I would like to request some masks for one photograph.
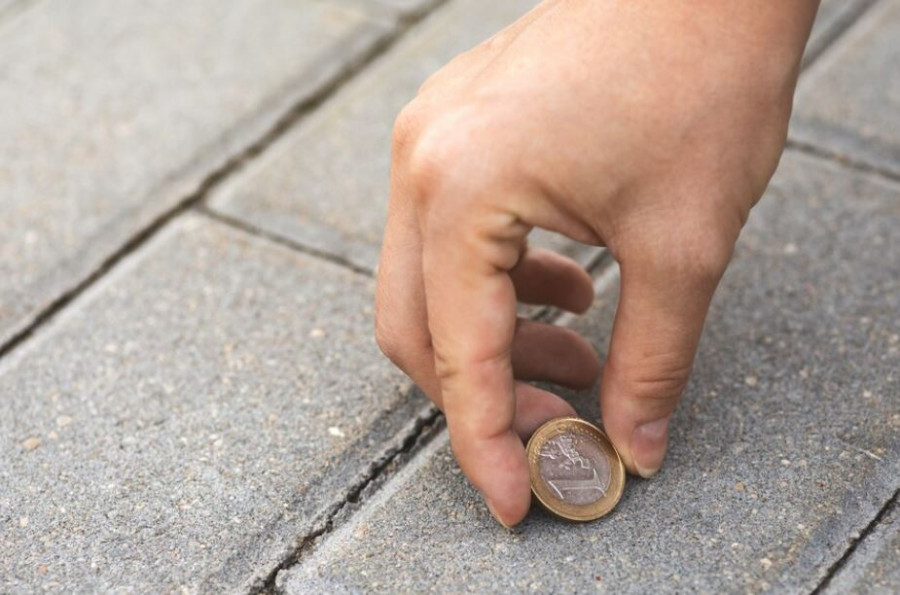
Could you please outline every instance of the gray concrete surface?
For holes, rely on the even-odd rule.
[[[309,119],[288,134],[250,168],[214,193],[209,203],[213,210],[325,252],[344,258],[358,266],[373,269],[377,263],[388,200],[391,135],[394,118],[429,75],[461,51],[466,50],[509,23],[536,3],[532,0],[500,0],[492,3],[479,0],[457,0],[439,9],[390,52]],[[545,233],[538,236],[535,242],[585,260],[592,250]]]
[[[3,21],[13,16],[18,13],[29,4],[33,0],[0,0],[0,26],[3,26]]]
[[[900,486],[900,322],[896,316],[900,277],[900,187],[791,153],[781,168],[776,185],[754,213],[714,303],[691,383],[672,425],[671,448],[666,469],[652,481],[631,480],[617,510],[605,520],[583,525],[566,524],[536,510],[514,534],[501,529],[491,518],[459,472],[442,438],[425,452],[305,562],[279,575],[278,586],[288,593],[362,591],[495,591],[580,592],[597,589],[610,592],[808,592]],[[600,294],[593,313],[573,325],[605,352],[617,290],[614,283]],[[594,392],[572,396],[578,410],[591,419],[598,415]]]
[[[360,12],[316,1],[261,0],[135,3],[47,0],[32,5],[0,30],[0,177],[3,187],[3,216],[0,220],[0,343],[28,324],[43,307],[82,280],[143,227],[197,189],[204,177],[266,131],[289,107],[315,91],[385,34],[385,26],[365,21]]]
[[[391,448],[424,407],[422,398],[408,398],[409,382],[380,355],[371,333],[372,281],[349,271],[191,215],[180,220],[81,299],[22,350],[0,363],[0,389],[4,412],[0,419],[0,591],[154,592],[244,590],[264,578],[316,525],[323,512],[345,500],[349,487],[370,472],[369,465]]]
[[[900,575],[896,505],[878,516],[897,489],[900,475],[900,185],[860,171],[859,163],[898,173],[898,1],[880,0],[853,26],[849,25],[871,0],[824,0],[807,56],[822,52],[802,81],[791,136],[810,151],[841,156],[851,168],[791,152],[740,243],[736,260],[714,304],[693,380],[675,420],[669,466],[653,481],[631,480],[620,508],[608,519],[585,526],[566,525],[536,510],[515,534],[498,529],[454,465],[443,432],[423,450],[406,452],[433,410],[378,353],[371,336],[372,279],[303,252],[303,246],[369,270],[375,265],[385,211],[390,131],[395,114],[429,73],[525,12],[537,0],[449,0],[378,60],[232,172],[208,203],[222,220],[182,212],[149,241],[134,234],[197,190],[202,180],[265,133],[286,111],[344,76],[344,69],[438,3],[433,0],[265,0],[135,3],[0,0],[0,331],[0,346],[62,292],[86,282],[85,291],[0,359],[0,592],[258,592],[280,567],[278,586],[288,592],[359,590],[552,591],[808,591],[828,580],[830,592],[896,590]],[[605,275],[594,313],[574,323],[604,352],[615,305],[615,277]],[[537,242],[586,260],[597,252],[543,233]],[[130,241],[140,245],[128,257],[89,280],[106,257]],[[595,393],[567,394],[585,416],[597,418]]]
[[[822,0],[818,11],[817,16],[806,50],[805,62],[815,58],[839,35],[851,24],[857,19],[859,15],[878,0]]]
[[[791,126],[791,139],[854,161],[859,161],[900,175],[900,76],[897,66],[900,61],[900,0],[883,0],[867,11],[860,20],[814,63],[799,85],[796,100],[797,108]]]
[[[895,501],[870,534],[865,536],[847,562],[834,577],[825,592],[830,594],[849,593],[895,594],[900,592],[900,536],[900,509]]]
[[[398,11],[404,15],[418,15],[423,13],[448,0],[377,0],[378,2]],[[369,6],[371,0],[348,0]]]

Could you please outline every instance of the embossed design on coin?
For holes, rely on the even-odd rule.
[[[605,495],[609,486],[610,474],[609,463],[599,446],[585,437],[574,434],[560,434],[547,441],[540,450],[540,475],[551,488],[557,497],[564,501],[577,505],[585,505],[595,502]]]
[[[550,420],[535,431],[526,447],[530,469],[532,491],[540,503],[549,511],[568,520],[587,521],[596,519],[608,513],[616,506],[624,490],[625,478],[624,464],[608,437],[597,427],[583,419],[571,417]]]

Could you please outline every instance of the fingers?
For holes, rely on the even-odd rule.
[[[476,213],[456,206],[452,217],[432,217],[410,190],[402,166],[393,170],[391,199],[385,242],[378,273],[376,329],[380,347],[446,412],[453,449],[464,472],[484,496],[495,517],[508,527],[522,520],[530,505],[530,481],[522,440],[547,418],[574,413],[567,403],[551,393],[513,380],[514,375],[580,387],[594,383],[599,363],[591,346],[571,331],[539,323],[516,320],[516,291],[530,302],[546,303],[573,310],[584,310],[592,299],[593,291],[589,277],[572,260],[537,250],[518,253],[530,228],[503,213]],[[395,154],[402,165],[410,146],[407,142],[395,142]]]
[[[668,423],[688,380],[710,301],[727,259],[709,260],[705,257],[711,265],[668,267],[646,266],[646,261],[622,262],[620,298],[601,386],[601,407],[605,428],[630,471],[647,478],[655,474],[662,465],[668,442]]]
[[[434,355],[428,330],[421,262],[421,241],[414,213],[402,203],[392,203],[389,209],[387,232],[379,267],[376,297],[376,335],[383,350],[441,408],[442,400],[434,367]],[[545,381],[574,388],[590,388],[599,374],[598,358],[592,346],[573,330],[518,318],[512,351],[512,360],[515,379]],[[514,270],[513,277],[517,293],[525,293],[532,302],[579,310],[585,309],[584,301],[592,297],[593,291],[588,275],[571,259],[538,249],[529,249]]]
[[[571,329],[519,318],[517,322],[516,333],[513,342],[511,357],[514,375],[517,380],[547,382],[575,389],[585,389],[593,386],[600,372],[599,359],[592,345]],[[439,408],[443,408],[443,401],[434,366],[434,353],[428,338],[420,339],[416,342],[410,341],[388,355],[402,368]],[[394,332],[415,338],[419,331],[412,320],[403,320]],[[517,390],[517,396],[521,399],[521,393]]]
[[[551,419],[560,417],[575,416],[576,412],[570,404],[562,398],[554,394],[523,382],[516,382],[516,389],[517,402],[514,429],[522,441],[526,441],[542,424]]]
[[[451,212],[436,207],[420,213],[420,225],[427,229],[423,255],[423,267],[429,328],[435,353],[435,361],[452,447],[461,468],[473,484],[484,495],[487,505],[498,521],[507,526],[515,525],[526,515],[531,502],[529,472],[523,444],[513,428],[516,414],[516,397],[511,356],[516,327],[516,294],[509,272],[519,258],[519,249],[529,230],[525,225],[504,213],[488,212],[474,202],[461,209],[458,201]]]
[[[520,319],[516,331],[511,352],[512,364],[515,378],[522,380],[547,381],[573,388],[591,388],[599,375],[599,360],[592,346],[575,331],[562,327]]]
[[[377,274],[375,318],[375,335],[381,351],[399,367],[440,407],[440,390],[434,371],[434,361],[430,335],[428,331],[424,287],[422,275],[422,242],[413,203],[409,198],[409,183],[402,169],[395,163],[392,169],[389,207],[384,239]]]
[[[589,275],[581,266],[571,259],[548,250],[529,247],[510,273],[515,287],[518,300],[525,303],[547,305],[551,305],[571,312],[582,313],[590,307],[594,298],[593,284]]]
[[[432,400],[438,407],[443,408],[440,386],[434,368],[435,361],[428,328],[422,272],[422,246],[420,233],[411,202],[406,200],[404,179],[397,171],[392,177],[392,200],[389,207],[386,235],[379,266],[376,296],[376,335],[382,349]],[[547,381],[575,388],[591,387],[599,374],[598,358],[592,346],[571,330],[519,318],[512,351],[513,368],[518,379]],[[523,286],[545,283],[554,288],[553,295],[545,296],[525,286],[524,291],[532,302],[552,304],[564,308],[581,308],[579,301],[556,297],[560,292],[569,291],[584,296],[593,291],[590,282],[585,286],[585,275],[573,260],[539,249],[525,252],[515,270],[514,281]],[[522,382],[516,382],[516,410],[513,430],[525,441],[537,427],[549,419],[574,414],[572,407],[560,397]]]

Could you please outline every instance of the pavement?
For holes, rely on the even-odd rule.
[[[442,417],[405,377],[381,356],[371,333],[373,282],[386,206],[390,132],[394,116],[430,72],[530,9],[534,0],[260,0],[133,3],[0,0],[0,400],[0,592],[514,592],[900,592],[900,42],[900,0],[824,0],[804,64],[786,153],[766,196],[754,211],[714,302],[691,382],[672,424],[667,467],[653,480],[630,479],[618,509],[601,521],[580,525],[564,523],[537,509],[512,533],[495,524],[452,460]],[[573,256],[595,276],[597,303],[581,318],[533,309],[530,314],[578,329],[605,354],[619,285],[616,264],[601,250],[542,233],[535,241]],[[566,394],[582,416],[598,419],[596,390]]]

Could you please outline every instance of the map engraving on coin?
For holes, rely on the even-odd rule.
[[[585,505],[595,502],[604,496],[609,486],[611,473],[608,460],[597,444],[583,436],[568,433],[556,436],[547,441],[540,450],[540,475],[551,488],[557,497],[566,502],[576,505]]]
[[[621,499],[625,483],[625,469],[621,458],[607,435],[600,429],[586,420],[575,417],[562,417],[548,421],[536,430],[527,443],[526,448],[529,464],[532,491],[539,503],[552,513],[567,520],[584,522],[599,518],[609,513]]]

